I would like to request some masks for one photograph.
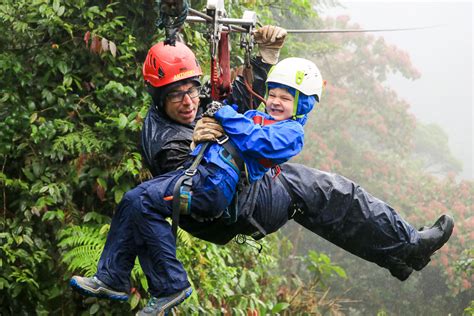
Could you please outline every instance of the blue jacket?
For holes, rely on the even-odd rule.
[[[269,170],[268,161],[274,165],[283,163],[299,153],[303,149],[304,131],[302,126],[299,122],[290,119],[278,122],[270,125],[262,126],[254,123],[252,118],[257,115],[272,120],[272,117],[265,113],[254,110],[247,111],[243,114],[237,113],[232,106],[226,105],[217,112],[214,117],[220,122],[227,135],[241,157],[244,161],[247,169],[249,181],[253,182],[260,179]],[[229,163],[224,160],[220,154],[224,147],[216,143],[212,143],[205,153],[203,158],[206,162],[215,164],[226,171],[236,182],[238,178],[238,174]],[[202,145],[198,145],[191,155],[196,155]]]

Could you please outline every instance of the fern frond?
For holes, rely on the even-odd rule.
[[[63,248],[74,247],[80,245],[103,245],[107,236],[101,232],[101,227],[77,226],[71,226],[61,231],[59,235],[60,242],[59,242],[58,246]]]
[[[55,139],[53,146],[53,152],[59,156],[68,155],[76,155],[80,153],[84,153],[101,152],[104,148],[104,143],[102,140],[98,139],[94,132],[88,127],[84,127],[83,129],[78,131],[69,133],[63,136],[60,136]]]
[[[97,266],[106,238],[106,234],[103,233],[101,227],[77,226],[71,226],[61,231],[59,235],[60,242],[57,245],[67,251],[62,254],[62,262],[66,263],[69,271],[79,271],[87,276],[91,276],[96,272]]]
[[[97,266],[103,247],[103,245],[99,247],[95,246],[86,246],[77,247],[68,252],[63,256],[62,261],[68,264],[68,269],[71,271],[78,271],[83,272],[87,276],[92,276],[96,272]]]
[[[140,284],[142,288],[146,291],[148,289],[148,285],[146,277],[137,259],[133,268],[131,274],[132,279],[134,284]]]
[[[190,246],[193,244],[193,240],[191,235],[185,231],[179,228],[178,229],[178,238],[180,242],[186,246]]]

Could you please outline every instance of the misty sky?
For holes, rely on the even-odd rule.
[[[338,1],[347,8],[328,11],[324,14],[335,16],[343,14],[351,16],[351,21],[359,24],[361,28],[394,28],[440,25],[434,28],[414,31],[373,33],[384,37],[387,41],[408,52],[414,65],[421,73],[421,78],[413,82],[400,77],[390,78],[390,86],[396,90],[399,96],[411,103],[410,111],[423,123],[437,123],[449,134],[449,143],[454,156],[463,162],[464,170],[461,176],[466,179],[474,180],[473,163],[473,73],[472,69],[473,61],[473,27],[472,23],[473,5],[470,1],[437,2],[429,1],[379,1]]]

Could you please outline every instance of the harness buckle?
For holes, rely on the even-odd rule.
[[[225,143],[229,140],[229,137],[226,135],[224,135],[224,136],[218,139],[217,138],[217,142],[216,140],[217,144],[221,145]]]
[[[197,170],[198,169],[188,169],[185,171],[185,175],[189,176],[190,177],[194,176],[196,174]]]

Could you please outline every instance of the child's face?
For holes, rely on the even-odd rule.
[[[266,102],[266,109],[267,113],[273,117],[276,121],[280,121],[291,118],[293,113],[293,108],[294,98],[286,89],[280,88],[276,88],[269,90],[268,95]]]

